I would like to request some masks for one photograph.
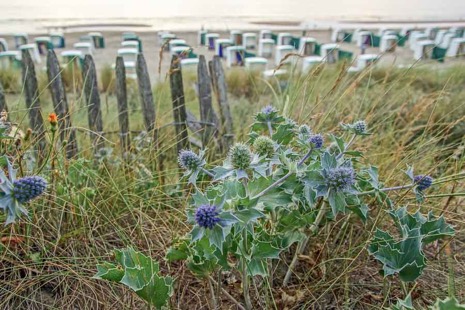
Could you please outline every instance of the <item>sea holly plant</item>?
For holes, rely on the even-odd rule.
[[[341,124],[344,133],[340,136],[314,132],[308,124],[299,125],[292,120],[281,115],[275,108],[268,106],[256,115],[247,141],[233,145],[222,165],[210,168],[203,158],[203,153],[186,150],[179,153],[179,161],[195,191],[188,202],[187,217],[192,229],[190,233],[173,244],[166,256],[168,261],[185,260],[189,269],[195,274],[209,281],[212,297],[216,292],[211,282],[215,273],[226,270],[233,270],[241,274],[245,309],[252,309],[252,300],[249,290],[251,277],[261,277],[271,282],[274,277],[271,266],[283,257],[282,252],[289,250],[292,244],[297,243],[294,254],[283,280],[283,285],[287,286],[294,272],[299,255],[303,253],[311,238],[315,237],[323,225],[329,225],[339,214],[353,214],[363,222],[369,219],[369,203],[374,201],[387,207],[402,236],[399,240],[383,231],[377,232],[370,251],[384,265],[385,275],[399,273],[402,280],[416,279],[426,265],[421,246],[437,239],[453,235],[453,229],[441,218],[436,218],[432,213],[425,217],[418,212],[410,217],[404,208],[396,210],[388,195],[390,191],[414,191],[420,203],[424,197],[423,193],[433,184],[433,178],[424,175],[414,176],[412,167],[407,170],[408,184],[394,187],[385,187],[379,179],[377,167],[361,165],[362,152],[350,148],[357,138],[361,139],[370,134],[368,126],[363,120],[349,124]],[[200,174],[209,176],[211,181],[197,183]]]
[[[97,265],[97,272],[94,276],[95,279],[101,279],[124,284],[131,289],[142,299],[149,305],[153,305],[157,309],[162,309],[167,303],[172,293],[172,278],[168,276],[164,277],[160,275],[159,264],[151,258],[141,253],[136,251],[132,247],[119,250],[114,250],[115,264],[107,262]]]

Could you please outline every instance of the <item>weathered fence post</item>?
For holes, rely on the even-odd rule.
[[[47,56],[47,72],[49,81],[49,85],[55,112],[61,120],[59,124],[61,142],[67,140],[66,149],[66,157],[69,158],[77,157],[78,149],[75,129],[72,128],[65,88],[62,79],[60,66],[55,53],[53,50],[49,50]]]
[[[171,62],[170,71],[170,84],[173,107],[173,112],[176,132],[177,142],[177,150],[178,152],[184,149],[189,149],[189,144],[187,126],[187,115],[185,105],[185,100],[183,86],[182,73],[181,69],[180,60],[177,55],[173,55]]]
[[[95,66],[93,59],[91,55],[86,55],[84,60],[83,71],[82,71],[84,86],[84,91],[86,98],[86,103],[88,107],[88,119],[89,127],[91,131],[91,135],[94,151],[98,151],[100,148],[104,147],[103,136],[103,125],[101,109],[101,104],[99,91],[98,87],[96,71]]]
[[[207,64],[204,55],[199,55],[198,74],[198,92],[200,108],[200,115],[203,128],[202,137],[202,143],[204,148],[207,146],[214,134],[216,134],[217,124],[217,117],[213,109],[212,103],[211,86],[211,81],[210,77],[208,73]]]
[[[150,79],[146,63],[144,56],[140,53],[137,57],[136,70],[140,96],[141,100],[144,119],[145,125],[147,132],[152,133],[154,140],[154,145],[157,145],[157,133],[155,129],[155,120],[156,120],[153,96]]]
[[[24,50],[22,52],[22,77],[23,81],[26,105],[28,111],[31,129],[33,130],[35,143],[35,147],[38,153],[39,162],[42,161],[46,144],[43,119],[41,113],[38,84],[35,72],[35,69],[33,61],[28,51]]]
[[[116,92],[118,107],[118,116],[120,128],[120,136],[121,146],[123,154],[130,150],[130,138],[129,125],[128,108],[127,99],[126,76],[124,62],[123,58],[119,55],[116,60],[116,65],[115,69],[116,73]]]
[[[212,70],[212,82],[219,106],[220,111],[221,131],[226,149],[232,144],[233,140],[233,126],[231,113],[227,96],[227,90],[225,76],[220,57],[218,56],[214,56],[211,68]]]
[[[0,82],[0,113],[4,111],[7,112],[8,112],[8,110],[4,93],[4,90],[2,85]]]

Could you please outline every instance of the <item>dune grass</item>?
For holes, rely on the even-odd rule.
[[[29,207],[30,219],[2,229],[0,271],[2,286],[0,293],[0,309],[138,309],[144,307],[135,296],[123,287],[92,279],[96,264],[108,259],[112,249],[132,246],[160,260],[163,274],[171,274],[175,280],[175,290],[170,302],[172,309],[209,309],[209,295],[207,282],[195,278],[182,264],[165,264],[163,258],[168,247],[190,230],[184,211],[193,188],[179,183],[174,128],[165,126],[172,122],[171,97],[168,80],[153,86],[158,126],[163,128],[160,132],[158,150],[133,135],[133,155],[128,163],[121,160],[117,135],[106,135],[106,145],[114,151],[94,158],[89,138],[84,131],[79,131],[80,159],[66,161],[59,143],[56,147],[55,171],[45,170],[44,174],[53,181],[45,197],[35,201]],[[353,148],[365,151],[367,161],[380,167],[380,175],[389,187],[404,183],[403,171],[409,165],[414,165],[417,171],[445,181],[435,186],[422,210],[442,214],[456,228],[456,237],[448,243],[438,243],[428,248],[426,254],[430,263],[419,281],[409,286],[416,306],[421,309],[448,295],[454,287],[457,299],[465,301],[465,236],[464,181],[460,177],[448,180],[446,176],[464,173],[465,93],[465,69],[459,66],[436,72],[422,68],[402,69],[390,68],[367,70],[356,75],[347,75],[344,64],[332,67],[318,67],[306,74],[297,73],[285,80],[265,80],[258,75],[241,70],[230,70],[227,75],[229,98],[234,120],[235,140],[245,140],[253,114],[265,105],[272,104],[284,114],[310,126],[314,132],[340,132],[339,124],[365,118],[373,134],[356,143]],[[275,309],[379,309],[395,303],[397,297],[404,298],[403,288],[395,277],[384,280],[378,273],[379,265],[366,251],[367,243],[377,227],[385,227],[386,212],[374,201],[370,208],[374,220],[364,224],[349,215],[340,216],[323,231],[303,256],[289,288],[281,288],[280,283],[291,257],[283,257],[283,263],[276,266],[271,297]],[[18,82],[8,74],[2,74],[0,81],[9,92],[7,99],[11,120],[26,130],[28,126],[24,101]],[[118,119],[109,70],[102,71],[102,111],[105,131],[118,131]],[[68,98],[73,125],[78,128],[88,128],[85,101],[79,87],[69,88]],[[131,80],[128,84],[131,131],[144,130],[136,82]],[[184,73],[184,84],[187,108],[198,117],[199,109],[195,86],[195,74]],[[240,279],[234,274],[222,274],[223,288],[237,299],[241,299]],[[46,81],[39,77],[42,92],[41,103],[44,117],[53,110]],[[257,309],[264,309],[265,302],[256,292],[260,282],[258,278],[252,282],[252,299]],[[413,211],[417,207],[411,194],[398,197],[397,201]],[[226,309],[235,308],[223,294],[221,301]],[[215,162],[219,158],[214,149],[210,149],[208,159]]]

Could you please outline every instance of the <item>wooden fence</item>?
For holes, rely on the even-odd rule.
[[[227,91],[224,71],[219,57],[215,56],[208,64],[204,56],[199,56],[198,75],[198,91],[200,114],[200,121],[186,109],[185,104],[181,63],[178,56],[172,56],[169,79],[170,83],[173,115],[174,121],[168,125],[175,126],[177,151],[190,147],[191,141],[201,148],[213,143],[218,146],[220,150],[226,150],[233,140],[233,127],[231,114],[227,96]],[[72,125],[65,88],[62,78],[62,70],[53,50],[48,50],[46,66],[50,92],[53,103],[54,110],[59,119],[59,137],[62,141],[66,141],[66,158],[74,158],[79,156],[79,148],[76,136],[76,129]],[[82,66],[83,88],[88,116],[88,127],[93,150],[96,151],[105,146],[104,136],[110,134],[103,131],[103,126],[101,106],[97,75],[94,61],[91,55],[86,55]],[[40,158],[44,153],[47,142],[45,138],[44,120],[41,110],[37,78],[34,64],[28,52],[22,52],[22,73],[26,106],[29,116],[29,122],[36,143],[34,144]],[[160,145],[159,137],[160,125],[156,123],[154,96],[145,59],[143,54],[139,54],[136,63],[137,82],[145,128],[153,139],[153,148],[158,149]],[[131,150],[131,134],[129,121],[126,82],[126,75],[123,58],[117,56],[115,69],[116,79],[116,92],[119,127],[119,143],[123,154]],[[8,110],[7,103],[0,84],[0,110]],[[217,100],[219,115],[218,117],[213,107],[212,90]]]

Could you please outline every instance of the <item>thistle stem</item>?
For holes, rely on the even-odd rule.
[[[246,310],[251,310],[252,306],[249,289],[249,280],[247,268],[247,262],[245,256],[245,255],[242,258],[242,281],[243,293],[245,304],[245,306]],[[243,248],[246,253],[243,254],[247,253],[247,230],[245,227],[243,230]]]
[[[388,188],[376,189],[364,192],[358,194],[359,196],[372,194],[377,192],[379,191],[383,192],[400,190],[413,188],[412,187],[416,185],[414,184],[409,184],[411,185],[407,185],[392,187]]]
[[[214,178],[214,174],[207,170],[208,169],[202,168],[201,167],[201,171],[208,175],[209,176],[213,178]]]
[[[212,300],[213,308],[214,310],[219,309],[218,305],[218,301],[216,296],[215,294],[215,290],[212,282],[211,277],[207,277],[207,279],[209,286]]]
[[[283,281],[283,286],[285,287],[287,286],[292,275],[293,270],[297,264],[299,255],[302,255],[306,247],[311,235],[309,233],[304,239],[301,243],[298,244],[296,251],[286,273],[285,277]],[[327,210],[327,205],[325,204],[321,205],[323,201],[321,197],[316,206],[321,206],[321,207],[314,222],[310,228],[312,234],[317,231],[318,227],[325,215]]]
[[[242,304],[238,301],[223,288],[221,288],[221,292],[232,302],[241,310],[246,310]],[[209,278],[214,284],[218,285],[218,284],[210,275]]]
[[[340,159],[349,148],[351,146],[355,139],[357,135],[355,134],[353,134],[351,138],[347,144],[345,145],[344,149],[341,153],[336,156],[336,160]]]
[[[272,126],[270,121],[268,121],[267,124],[270,136],[271,138],[273,135],[273,131]]]

